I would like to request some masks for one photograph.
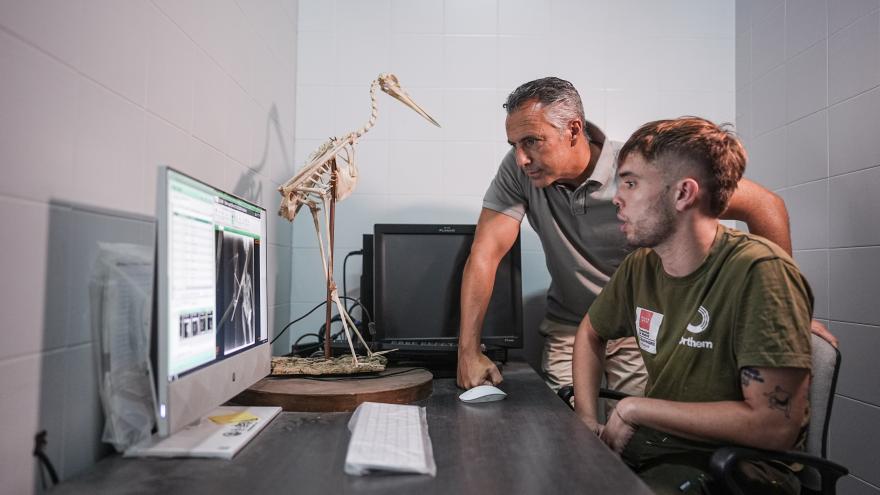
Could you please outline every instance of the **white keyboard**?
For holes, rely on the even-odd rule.
[[[425,409],[417,406],[365,402],[358,407],[348,425],[352,433],[345,463],[345,471],[350,474],[362,475],[375,470],[382,471],[409,472],[435,475],[436,471],[430,439],[427,428]]]

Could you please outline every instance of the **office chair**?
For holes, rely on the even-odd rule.
[[[805,467],[797,474],[801,482],[803,494],[835,494],[837,479],[848,474],[848,469],[827,459],[827,439],[833,401],[841,358],[840,352],[829,343],[812,333],[812,373],[809,396],[811,416],[808,428],[805,451],[772,451],[742,447],[723,447],[715,451],[710,461],[711,471],[716,480],[722,480],[730,492],[736,495],[743,494],[732,478],[732,470],[740,460],[757,460],[761,461],[776,460],[789,463],[800,463]]]
[[[722,447],[716,450],[710,460],[710,469],[714,478],[725,485],[728,491],[735,495],[743,495],[743,491],[737,486],[733,476],[733,471],[738,462],[744,460],[768,461],[776,460],[788,463],[798,463],[803,465],[803,469],[797,474],[802,486],[802,494],[812,495],[821,494],[835,494],[837,479],[848,474],[848,469],[827,459],[827,438],[835,389],[841,360],[840,352],[827,341],[811,333],[812,353],[812,372],[809,399],[810,403],[811,419],[808,427],[805,451],[774,451],[745,447],[732,446]],[[573,387],[567,386],[558,390],[558,396],[572,408]],[[621,400],[626,394],[601,388],[599,398]]]

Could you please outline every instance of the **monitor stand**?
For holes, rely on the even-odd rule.
[[[148,441],[125,450],[124,457],[194,457],[231,459],[281,411],[281,407],[263,407],[221,406],[196,422],[173,434],[164,438],[154,435]],[[241,413],[250,419],[220,424],[208,418],[229,416]]]

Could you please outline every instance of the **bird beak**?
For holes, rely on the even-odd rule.
[[[393,74],[384,74],[379,76],[380,88],[386,93],[400,101],[412,109],[427,120],[439,128],[440,124],[416,103],[400,86],[397,77]]]

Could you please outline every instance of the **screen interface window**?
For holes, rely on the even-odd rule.
[[[185,176],[169,171],[168,196],[168,285],[169,303],[168,322],[169,380],[264,341],[268,335],[261,335],[259,280],[261,269],[260,249],[262,232],[261,216],[265,214],[261,209],[237,198],[223,193]]]

